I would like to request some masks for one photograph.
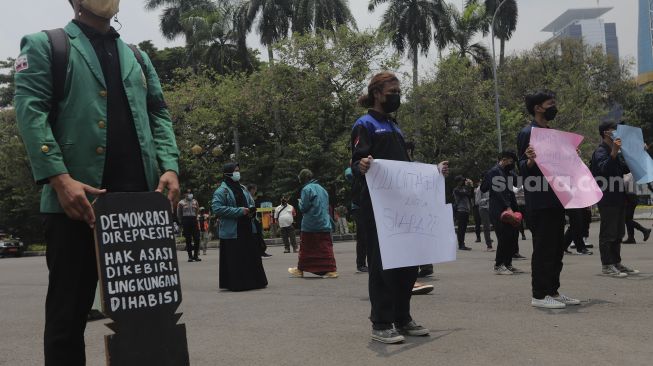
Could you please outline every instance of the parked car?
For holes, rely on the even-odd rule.
[[[5,257],[11,255],[17,257],[21,257],[25,249],[23,242],[19,238],[15,238],[8,234],[0,232],[0,257]]]

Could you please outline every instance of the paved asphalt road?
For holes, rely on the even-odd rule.
[[[432,294],[412,298],[414,319],[433,330],[430,337],[411,338],[403,345],[383,345],[369,341],[367,275],[354,273],[355,245],[351,242],[336,243],[335,248],[340,275],[338,279],[289,279],[285,270],[296,263],[296,255],[282,253],[282,247],[270,248],[273,257],[264,261],[270,284],[267,289],[242,293],[217,291],[217,250],[210,250],[201,263],[180,263],[184,297],[182,321],[186,324],[192,365],[326,365],[330,366],[379,365],[653,365],[653,243],[623,246],[623,263],[641,269],[642,275],[625,279],[606,278],[598,275],[600,268],[598,252],[592,256],[566,256],[562,278],[562,292],[583,299],[583,305],[565,310],[541,310],[530,307],[530,275],[498,276],[492,274],[493,254],[484,252],[468,233],[468,244],[475,250],[460,253],[457,262],[437,265],[435,278],[424,280],[437,288]],[[0,259],[0,365],[23,366],[42,365],[43,305],[47,281],[44,257]],[[104,365],[103,335],[110,333],[101,320],[89,324],[86,334],[88,365]],[[530,255],[531,241],[519,241],[524,255]],[[590,242],[597,243],[598,226],[594,223]],[[514,263],[529,271],[530,260]]]

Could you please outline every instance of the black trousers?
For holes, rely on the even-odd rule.
[[[467,212],[458,211],[456,214],[456,221],[458,226],[457,233],[458,246],[461,248],[465,246],[464,239],[465,241],[465,235],[467,227],[469,220],[469,213]]]
[[[479,207],[475,205],[472,210],[475,224],[475,230],[476,238],[479,242],[481,239],[481,235],[480,237],[481,231],[481,218],[479,210]]]
[[[565,212],[563,208],[548,208],[546,209],[531,210],[530,215],[530,226],[533,237],[533,252],[531,265],[532,269],[532,296],[537,299],[543,299],[546,295],[557,296],[560,285],[560,276],[563,266],[562,260],[564,255],[565,246],[564,239],[565,217]]]
[[[613,207],[603,207],[599,206],[599,211],[601,217],[599,239],[599,243],[601,258],[602,265],[611,265],[621,263],[621,255],[620,257],[621,244],[625,229],[625,205]]]
[[[647,230],[646,228],[634,220],[634,215],[637,205],[637,200],[628,200],[625,209],[625,223],[627,231],[628,236],[626,237],[629,239],[634,239],[634,230],[636,229],[643,233]]]
[[[570,209],[566,211],[566,212],[569,217],[569,226],[565,232],[564,236],[565,244],[565,249],[569,248],[572,242],[573,241],[576,246],[576,250],[580,252],[586,249],[583,237],[585,220],[585,216],[584,212],[587,209]]]
[[[590,208],[588,208],[583,211],[583,228],[582,232],[583,238],[588,238],[589,236],[589,232],[592,220],[592,212]]]
[[[356,264],[357,268],[359,267],[366,266],[367,260],[367,245],[365,237],[365,232],[361,228],[359,216],[360,213],[358,209],[352,212],[352,215],[356,223]]]
[[[494,224],[495,232],[498,241],[495,262],[496,266],[504,265],[507,267],[512,266],[512,261],[519,238],[519,228],[501,222],[497,220]]]
[[[371,312],[370,319],[373,324],[373,329],[392,329],[393,323],[397,327],[403,326],[412,320],[410,313],[410,303],[413,286],[417,279],[418,267],[411,267],[383,270],[376,225],[370,206],[369,210],[361,209],[360,219],[361,229],[365,231],[367,242],[368,263],[369,269],[369,294],[371,305]]]
[[[189,259],[198,257],[199,251],[200,236],[197,219],[191,216],[182,217],[183,234],[186,242],[186,250],[187,250]]]
[[[292,243],[292,246],[293,250],[297,250],[297,247],[295,231],[293,226],[292,225],[290,226],[281,228],[281,232],[284,245],[286,251],[290,251],[290,246]]]
[[[49,280],[45,308],[44,354],[46,366],[77,366],[86,364],[84,334],[88,314],[93,304],[98,277],[93,232],[85,222],[71,220],[65,214],[47,214],[44,218],[44,223],[46,246],[46,260],[49,272]]]

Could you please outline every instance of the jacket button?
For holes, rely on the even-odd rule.
[[[105,121],[101,120],[98,122],[98,126],[101,130],[102,129],[106,128],[106,124]]]
[[[96,152],[99,156],[100,155],[104,154],[105,150],[103,147],[98,147],[96,148]]]
[[[99,95],[102,97],[107,97],[107,91],[105,90],[103,90],[99,92]]]
[[[44,153],[48,153],[49,151],[49,147],[47,145],[43,145],[42,147],[41,145],[41,151]]]

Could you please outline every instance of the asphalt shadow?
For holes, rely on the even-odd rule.
[[[367,348],[376,353],[377,357],[388,358],[399,355],[417,348],[428,344],[459,331],[464,330],[463,328],[454,328],[456,329],[431,330],[430,336],[414,337],[406,336],[406,341],[399,344],[384,344],[376,341],[370,340]]]

